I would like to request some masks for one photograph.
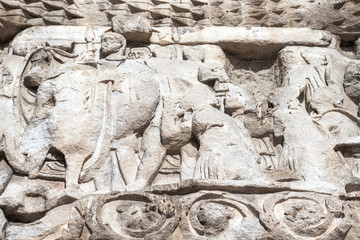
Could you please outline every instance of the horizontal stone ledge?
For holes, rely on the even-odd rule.
[[[153,28],[150,43],[164,46],[173,44],[190,45],[197,45],[210,44],[217,45],[229,53],[238,55],[240,59],[247,60],[262,60],[274,58],[281,49],[287,46],[297,46],[330,47],[335,37],[326,31],[316,30],[312,30],[308,28],[273,28],[251,27],[222,27],[210,26],[208,27],[167,27]],[[104,32],[111,31],[111,27],[102,27],[94,26],[93,29],[85,26],[43,26],[39,27],[32,27],[23,31],[14,38],[11,46],[35,45],[46,41],[55,46],[67,44],[65,42],[83,44],[89,41],[95,44],[100,44],[101,36]]]
[[[215,44],[219,46],[230,53],[238,55],[245,60],[261,60],[271,58],[275,56],[279,50],[286,46],[303,46],[326,47],[330,46],[334,37],[329,32],[317,30],[312,30],[308,28],[273,28],[251,27],[221,27],[211,26],[209,27],[181,27],[175,28],[169,27],[153,28],[153,33],[150,39],[151,43],[162,45],[180,44],[185,45]]]
[[[274,44],[286,46],[298,46],[296,45],[325,47],[330,45],[333,36],[329,32],[318,30],[312,30],[308,28],[273,28],[251,27],[217,27],[180,27],[176,28],[170,27],[153,28],[152,34],[150,38],[151,43],[163,45],[178,44],[190,45],[213,44],[235,44],[239,46],[251,43],[256,45],[263,46]],[[112,27],[101,27],[93,26],[93,32],[85,26],[41,26],[39,27],[32,27],[23,31],[14,38],[14,41],[20,41],[31,40],[35,41],[48,40],[70,40],[76,43],[86,43],[86,39],[87,35],[93,35],[93,43],[99,43],[101,36],[104,32],[110,31]]]
[[[24,56],[32,50],[38,48],[47,44],[52,47],[60,48],[71,53],[73,44],[85,44],[89,42],[100,45],[101,39],[102,34],[108,31],[111,31],[111,27],[102,27],[96,26],[92,28],[84,26],[38,26],[32,27],[26,29],[20,33],[12,40],[10,53],[15,55],[19,55]]]
[[[165,194],[170,195],[187,194],[203,190],[216,191],[227,191],[232,193],[245,194],[264,194],[288,191],[295,192],[311,192],[321,194],[328,194],[336,196],[345,196],[345,189],[339,189],[335,186],[326,182],[320,181],[315,182],[301,181],[277,182],[272,182],[261,180],[257,181],[237,180],[227,180],[205,179],[197,179],[195,180],[187,180],[177,183],[159,185],[149,186],[143,189],[138,190],[135,192],[149,192],[157,194]]]
[[[111,30],[111,27],[100,27],[96,26],[92,28],[84,26],[35,26],[37,27],[32,27],[25,30],[20,33],[13,39],[12,43],[13,45],[19,43],[30,41],[38,42],[45,41],[71,41],[75,43],[87,43],[86,37],[90,39],[88,40],[94,43],[100,43],[101,39],[101,35],[106,32]]]

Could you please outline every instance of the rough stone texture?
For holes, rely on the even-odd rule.
[[[356,0],[241,0],[23,0],[0,0],[0,239],[26,240],[31,239],[87,240],[120,239],[251,239],[257,240],[288,239],[347,240],[360,239],[360,2]]]

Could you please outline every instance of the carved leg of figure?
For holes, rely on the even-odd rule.
[[[25,156],[21,153],[19,152],[17,148],[18,144],[16,140],[12,137],[11,136],[9,137],[5,135],[4,134],[2,140],[1,138],[0,144],[4,145],[4,149],[3,150],[7,160],[9,164],[13,171],[24,174],[26,174],[26,169],[24,169],[25,161]]]
[[[83,163],[88,156],[83,155],[79,154],[68,154],[70,155],[65,155],[66,157],[66,162],[67,166],[66,171],[66,188],[70,188],[69,187],[77,189],[79,186],[79,179]]]
[[[0,155],[0,195],[2,194],[10,180],[13,174],[13,171],[11,167],[9,166],[5,160],[5,156],[2,152]]]
[[[265,159],[265,165],[266,163],[265,168],[265,169],[269,170],[270,169],[276,169],[272,160],[271,156],[267,155],[265,155],[261,156]]]
[[[42,151],[34,153],[36,154],[29,155],[27,156],[26,161],[26,167],[28,170],[29,178],[31,178],[32,179],[37,177],[41,168],[42,167],[46,157],[48,150],[44,150]]]
[[[162,146],[161,139],[160,130],[162,111],[162,101],[158,105],[154,118],[147,129],[145,131],[143,135],[142,142],[141,151],[143,154],[138,170],[135,182],[127,186],[127,190],[132,190],[139,189],[151,184],[161,166],[162,163],[165,158],[166,154],[166,149]]]
[[[116,149],[113,149],[111,152],[112,165],[111,186],[111,191],[124,191],[126,185],[124,179],[120,170],[119,161],[117,156]]]
[[[138,140],[134,134],[125,138],[118,140],[113,140],[111,143],[111,163],[112,167],[110,171],[111,171],[111,191],[125,191],[125,186],[130,184],[134,182],[136,177],[139,161],[137,156],[138,148],[137,144]]]
[[[275,151],[273,146],[273,142],[271,137],[265,137],[262,139],[265,145],[266,145],[267,151],[269,155],[268,156],[270,164],[271,162],[272,168],[273,169],[278,169],[278,163],[276,157],[274,157],[275,155]]]
[[[138,159],[136,153],[137,151],[138,153],[137,146],[137,138],[133,135],[121,140],[117,142],[116,143],[116,156],[118,163],[120,172],[123,178],[126,185],[128,185],[134,182],[136,177],[138,166]]]
[[[134,149],[126,147],[122,147],[124,148],[117,149],[116,154],[119,164],[120,172],[123,177],[126,184],[127,185],[133,183],[136,177],[136,176],[138,165]]]
[[[281,157],[279,161],[279,169],[286,170],[297,170],[295,162],[297,158],[297,152],[293,146],[290,146],[286,144],[285,143]]]
[[[189,179],[193,179],[194,175],[195,167],[198,153],[196,143],[192,141],[181,148],[180,152],[181,158],[181,177],[180,175],[181,181],[183,181]]]
[[[139,166],[135,182],[132,184],[128,185],[127,189],[129,190],[142,188],[146,186],[151,184],[152,181],[155,177],[166,155],[166,149],[161,145],[160,136],[160,129],[157,127],[152,126],[144,133],[143,140],[143,147],[145,150]]]

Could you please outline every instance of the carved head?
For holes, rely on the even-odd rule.
[[[52,71],[54,63],[53,57],[50,52],[42,48],[40,48],[40,49],[34,52],[30,59],[28,68],[25,70],[24,75],[24,85],[29,88],[33,88],[37,89],[43,81],[44,81],[50,76],[48,76]]]
[[[112,54],[117,53],[123,56],[125,55],[126,41],[125,37],[120,34],[112,32],[107,32],[102,35],[101,40],[101,53],[103,58],[104,58]]]
[[[360,102],[360,64],[357,64],[353,62],[350,62],[346,67],[344,77],[344,88],[345,92],[350,98],[354,103],[358,105]]]
[[[129,53],[128,56],[129,58],[134,59],[145,58],[149,58],[153,56],[152,52],[151,51],[148,47],[137,47],[135,48],[131,48]]]

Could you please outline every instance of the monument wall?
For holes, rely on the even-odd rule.
[[[184,239],[315,240],[360,240],[360,0],[4,0],[0,0],[0,239],[13,240],[62,240],[159,239],[180,240]]]

